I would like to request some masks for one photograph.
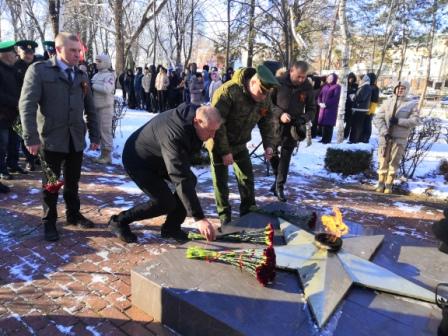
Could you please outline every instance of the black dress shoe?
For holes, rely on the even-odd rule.
[[[170,230],[164,229],[162,226],[161,233],[161,237],[164,238],[172,238],[181,243],[186,242],[190,239],[188,239],[188,234],[182,230],[180,229],[174,230]]]
[[[67,217],[67,224],[70,225],[77,225],[84,228],[92,228],[95,226],[93,222],[86,218],[80,213],[79,213],[75,216],[71,217]]]
[[[277,187],[276,190],[277,197],[280,202],[286,202],[287,200],[287,199],[284,194],[284,191],[282,187]]]
[[[53,242],[59,240],[59,236],[55,223],[51,222],[45,222],[44,225],[44,237],[46,241]]]
[[[274,182],[271,187],[270,189],[270,193],[271,192],[275,195],[273,196],[277,196],[276,187],[276,182]]]
[[[35,171],[36,169],[35,163],[33,162],[31,163],[27,163],[26,168],[28,171]]]
[[[21,166],[15,166],[17,167],[9,168],[9,172],[11,173],[28,174],[28,172],[20,167]]]
[[[10,188],[7,186],[1,183],[0,184],[0,193],[6,193],[10,192]]]
[[[4,173],[0,173],[0,178],[4,180],[12,180],[13,178],[14,177],[10,174],[8,173],[10,172],[2,172]]]
[[[132,243],[137,242],[137,236],[133,233],[132,232],[128,224],[123,224],[118,221],[116,215],[112,215],[108,223],[109,227],[109,228],[113,234],[115,234],[118,238],[124,242],[128,243]]]

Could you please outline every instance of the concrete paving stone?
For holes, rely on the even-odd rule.
[[[114,323],[110,321],[106,321],[95,327],[95,329],[100,335],[105,336],[126,336],[126,335],[119,327],[119,326],[112,324]]]
[[[110,302],[107,301],[99,296],[95,295],[96,294],[91,294],[86,297],[84,302],[86,303],[87,307],[88,307],[94,311],[97,312],[101,311],[103,309],[109,305],[110,305]]]
[[[123,312],[127,309],[132,305],[131,301],[125,296],[117,292],[112,292],[105,296],[105,300],[106,300],[111,304],[122,312]]]
[[[121,280],[119,280],[112,283],[111,282],[111,287],[115,289],[117,291],[122,295],[126,296],[126,297],[130,295],[131,293],[131,289],[130,285]]]
[[[99,313],[102,317],[110,320],[116,325],[120,326],[128,321],[129,321],[129,317],[123,313],[113,306],[108,306],[100,311]]]
[[[136,335],[143,336],[154,336],[157,335],[150,331],[146,328],[144,323],[142,323],[134,321],[130,321],[121,326],[120,329],[126,333],[130,336]]]
[[[134,306],[131,307],[125,311],[125,314],[129,316],[133,321],[148,323],[150,323],[154,321],[154,317],[146,313],[140,309]]]

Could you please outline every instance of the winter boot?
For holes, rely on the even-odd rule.
[[[378,182],[377,186],[375,190],[376,192],[383,193],[385,189],[385,186],[386,174],[380,174],[378,177]]]
[[[179,228],[176,229],[168,228],[162,225],[161,230],[161,237],[166,239],[167,238],[172,238],[176,240],[178,242],[183,243],[188,241],[188,234],[184,231]]]
[[[53,242],[59,240],[59,235],[56,226],[54,222],[44,222],[44,237],[46,241]]]
[[[393,189],[393,185],[391,184],[385,184],[384,193],[385,194],[392,194],[393,190],[391,189]]]
[[[286,196],[285,198],[284,190],[283,186],[278,186],[277,184],[276,189],[276,193],[277,197],[280,202],[286,202],[287,200]]]
[[[9,187],[5,185],[0,182],[0,193],[6,193],[10,192],[10,188]]]
[[[270,189],[270,193],[271,192],[275,195],[273,196],[277,196],[276,187],[276,182],[275,180]]]
[[[101,156],[97,159],[95,161],[96,163],[105,164],[111,164],[112,162],[112,155],[111,157],[112,152],[110,150],[106,149],[102,149],[101,152]]]
[[[137,241],[137,236],[133,233],[132,232],[129,226],[129,224],[124,224],[119,222],[116,215],[112,215],[108,223],[110,229],[112,233],[113,233],[121,240],[127,243],[133,243]]]

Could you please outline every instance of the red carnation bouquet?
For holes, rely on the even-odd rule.
[[[220,241],[235,242],[239,243],[244,242],[256,244],[264,244],[270,246],[273,244],[274,230],[272,224],[268,224],[264,229],[245,231],[235,232],[226,234],[218,235],[215,240]],[[191,240],[203,240],[205,239],[201,234],[193,232],[189,232],[188,237]]]
[[[212,262],[216,261],[232,265],[248,272],[257,278],[258,281],[264,286],[273,282],[275,275],[276,260],[275,251],[272,244],[264,249],[253,249],[231,250],[218,251],[205,249],[200,247],[188,247],[186,254],[187,258],[192,259],[206,260]]]
[[[42,185],[43,189],[44,189],[51,193],[57,193],[64,184],[64,181],[59,179],[56,175],[48,165],[39,152],[38,153],[37,155],[40,161],[43,173],[44,173],[47,180],[47,183]],[[16,122],[16,123],[13,128],[16,133],[20,136],[23,137],[23,130],[20,121]]]

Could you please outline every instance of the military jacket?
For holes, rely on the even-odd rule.
[[[255,102],[252,98],[248,89],[249,81],[256,72],[254,68],[242,68],[235,72],[231,80],[225,83],[215,91],[212,101],[212,106],[216,107],[220,113],[223,119],[223,123],[217,132],[214,140],[213,153],[219,156],[222,156],[230,153],[235,154],[245,149],[247,142],[251,140],[251,133],[253,128],[258,124],[262,136],[264,148],[273,147],[275,138],[275,134],[272,109],[272,105],[270,95],[264,102]]]

